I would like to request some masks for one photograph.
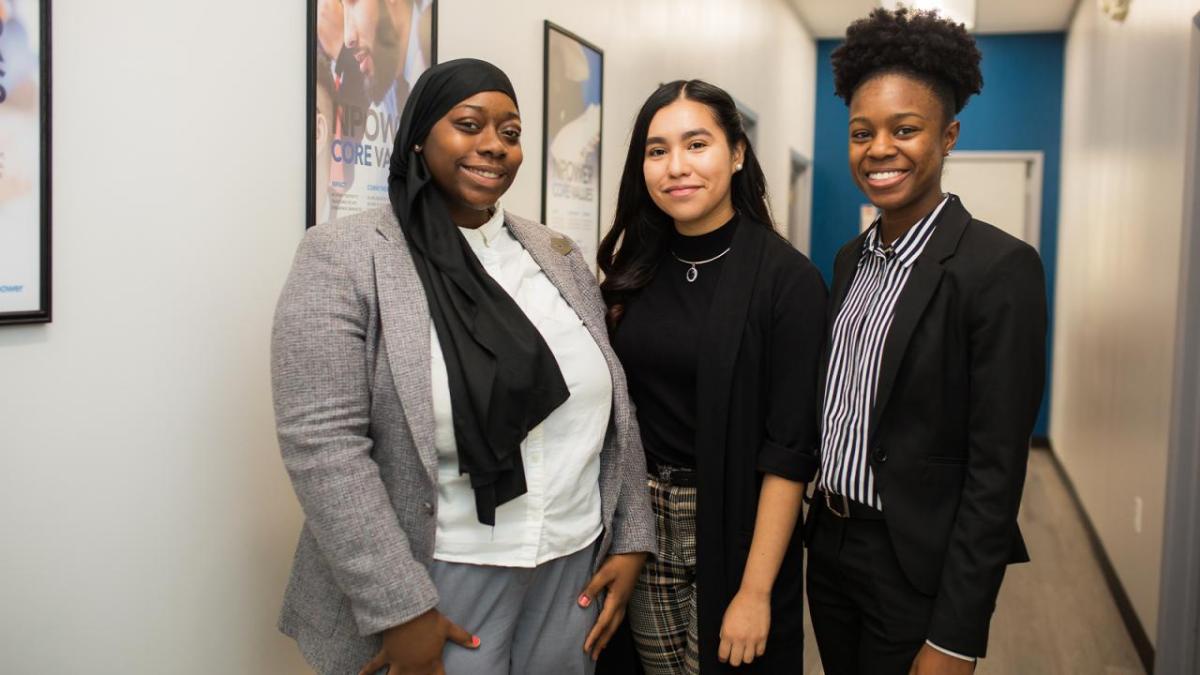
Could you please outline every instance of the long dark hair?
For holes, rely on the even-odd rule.
[[[733,99],[721,88],[700,80],[678,80],[660,86],[644,103],[635,120],[619,190],[617,207],[613,225],[598,247],[598,265],[605,275],[601,290],[608,308],[609,329],[615,328],[623,312],[625,303],[652,280],[666,249],[674,220],[654,203],[645,184],[643,165],[649,125],[659,110],[681,98],[707,105],[725,135],[732,150],[740,142],[744,144],[743,168],[731,177],[732,206],[747,220],[774,230],[767,198],[766,179],[743,126],[742,118]]]

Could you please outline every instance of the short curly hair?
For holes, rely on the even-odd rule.
[[[941,102],[948,122],[963,109],[969,97],[982,91],[983,79],[980,68],[981,54],[973,38],[961,24],[943,18],[933,11],[918,11],[902,6],[893,11],[878,7],[867,17],[856,21],[847,28],[845,41],[831,54],[836,94],[849,105],[853,95],[860,85],[878,75],[889,73],[902,73],[927,84]]]

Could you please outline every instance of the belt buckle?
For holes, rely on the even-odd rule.
[[[832,495],[828,492],[823,492],[827,509],[836,516],[845,519],[850,517],[849,508],[850,508],[848,498],[844,495]],[[840,512],[834,507],[834,496],[839,497],[844,510]]]
[[[662,465],[657,466],[659,481],[669,486],[673,486],[672,479],[672,475],[674,471],[673,467]]]

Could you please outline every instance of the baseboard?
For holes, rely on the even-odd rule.
[[[1074,484],[1062,465],[1047,438],[1034,438],[1033,446],[1048,452],[1056,471],[1066,486],[1072,501],[1083,523],[1094,553],[1099,563],[1104,577],[1123,621],[1147,674],[1154,674],[1155,649],[1125,590],[1089,516],[1084,508]],[[1039,444],[1037,440],[1043,440],[1044,444]]]

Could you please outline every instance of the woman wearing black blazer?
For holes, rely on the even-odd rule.
[[[824,383],[821,455],[816,497],[807,522],[809,607],[824,669],[828,675],[955,675],[971,673],[986,650],[989,621],[1007,564],[1029,560],[1016,523],[1031,435],[1044,384],[1046,316],[1044,274],[1035,249],[971,215],[957,197],[941,191],[941,172],[959,134],[958,112],[981,87],[980,54],[967,30],[932,13],[878,10],[849,27],[845,43],[832,54],[837,92],[849,104],[849,167],[859,187],[881,213],[873,226],[838,252],[834,273],[831,329]]]
[[[634,124],[613,227],[600,245],[599,260],[615,348],[627,371],[650,470],[649,482],[658,530],[659,556],[646,566],[630,601],[630,624],[644,669],[652,675],[712,674],[737,665],[739,672],[792,673],[802,662],[802,548],[795,528],[804,487],[816,470],[816,377],[826,312],[826,289],[814,266],[774,231],[767,206],[765,180],[731,97],[719,88],[696,80],[664,84],[645,102]]]

